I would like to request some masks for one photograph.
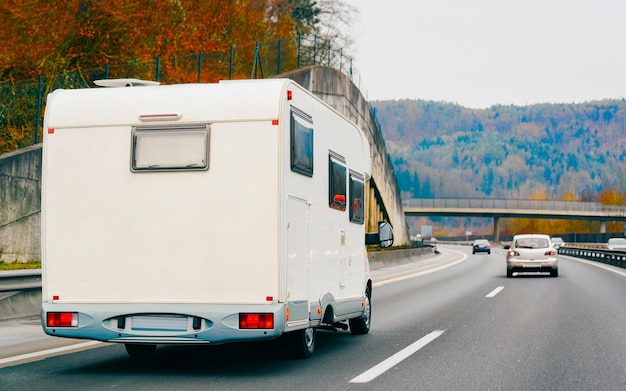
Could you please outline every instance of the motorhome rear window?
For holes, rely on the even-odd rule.
[[[291,108],[290,128],[291,140],[291,170],[298,173],[311,177],[313,176],[313,161],[314,131],[312,118],[296,108]]]
[[[148,171],[207,170],[209,153],[209,128],[206,124],[201,126],[175,127],[135,127],[132,132],[132,147],[131,170],[135,172]]]
[[[364,224],[364,179],[362,175],[352,171],[350,171],[349,184],[349,199],[350,221],[359,224]]]
[[[329,154],[329,207],[342,211],[346,211],[346,166],[344,158],[332,152]]]

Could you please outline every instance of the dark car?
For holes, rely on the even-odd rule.
[[[491,245],[489,241],[485,239],[478,239],[473,242],[472,247],[472,253],[475,254],[478,252],[485,252],[490,255]]]

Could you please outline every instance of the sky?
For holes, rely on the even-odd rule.
[[[603,99],[623,99],[626,95],[626,0],[343,0],[358,10],[352,22],[354,80],[368,100],[422,99],[456,103],[469,108],[485,108],[497,104],[521,106],[542,103],[578,103]]]

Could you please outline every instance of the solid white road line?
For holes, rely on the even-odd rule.
[[[387,277],[382,276],[374,279],[373,287],[378,287],[393,283],[428,274],[436,272],[456,265],[468,259],[468,255],[459,251],[453,250],[449,250],[459,254],[461,258],[440,264],[433,265],[424,269],[416,269],[415,271],[411,271],[400,273],[396,276],[392,275]]]
[[[626,277],[626,270],[618,268],[614,266],[610,265],[606,265],[600,262],[587,260],[573,257],[568,257],[568,259],[583,263],[600,268],[619,275]]]
[[[500,286],[496,288],[484,297],[490,298],[492,298],[494,297],[504,289],[504,286]]]
[[[77,350],[103,343],[99,341],[88,341],[90,342],[85,342],[62,347],[45,350],[26,354],[0,359],[0,367],[5,364],[9,364],[15,362],[32,359],[64,352],[73,350]]]
[[[349,383],[367,383],[393,367],[431,342],[443,334],[446,330],[435,330],[409,346],[358,376],[352,379]]]

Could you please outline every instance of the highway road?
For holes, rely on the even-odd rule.
[[[0,330],[7,330],[0,339],[0,390],[55,390],[59,389],[102,390],[412,390],[626,390],[626,270],[560,256],[559,278],[536,274],[506,278],[503,249],[494,249],[491,254],[471,255],[471,247],[447,246],[432,261],[374,271],[376,283],[373,295],[373,326],[368,336],[354,336],[347,332],[319,331],[316,351],[309,360],[289,360],[276,343],[265,343],[186,347],[160,346],[154,358],[146,361],[130,359],[121,345],[95,344],[83,345],[84,341],[68,341],[78,346],[79,351],[59,352],[50,349],[65,340],[42,336],[34,319],[0,326]]]

